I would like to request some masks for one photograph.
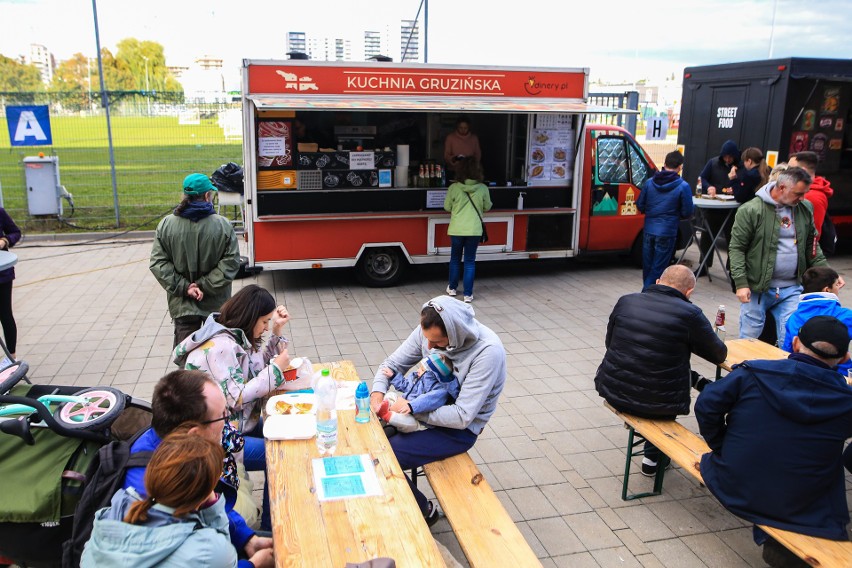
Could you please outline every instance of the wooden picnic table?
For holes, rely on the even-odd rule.
[[[312,459],[320,457],[314,438],[306,440],[266,441],[267,469],[276,563],[280,567],[300,566],[342,567],[348,562],[363,562],[376,557],[391,557],[399,567],[445,567],[444,562],[407,482],[406,478],[375,415],[365,424],[355,423],[355,410],[338,410],[338,445],[334,456],[369,454],[375,465],[382,495],[320,502],[314,488]],[[327,367],[336,380],[359,380],[352,361],[340,361],[327,364],[314,364],[315,371]]]
[[[776,347],[760,340],[751,338],[727,340],[725,343],[728,349],[727,357],[724,362],[719,365],[720,368],[730,372],[733,366],[744,361],[761,359],[766,360],[786,359],[790,353]]]

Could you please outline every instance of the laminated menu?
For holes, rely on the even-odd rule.
[[[258,122],[258,130],[257,137],[258,141],[257,160],[259,168],[289,168],[293,167],[292,138],[292,124],[288,121],[269,120]]]
[[[531,130],[528,159],[528,181],[530,185],[568,185],[572,179],[573,147],[574,131],[568,126],[558,123],[546,124],[551,128],[535,128]]]

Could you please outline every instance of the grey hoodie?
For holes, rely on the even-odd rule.
[[[778,218],[780,227],[778,244],[776,251],[776,260],[773,273],[769,284],[769,288],[780,288],[797,285],[798,253],[796,243],[796,234],[793,222],[794,217],[792,207],[778,203],[771,197],[770,192],[775,186],[776,182],[770,182],[757,191],[756,195],[766,203],[775,207],[775,211]],[[789,220],[786,224],[782,221],[785,219]]]
[[[430,425],[458,429],[468,429],[478,436],[495,410],[506,379],[506,352],[500,339],[493,331],[476,320],[472,306],[446,296],[438,296],[422,306],[431,305],[436,308],[446,327],[449,343],[446,353],[453,363],[461,388],[456,400],[431,412],[417,415],[417,419]],[[374,379],[372,392],[387,393],[389,379],[381,372],[381,367],[386,367],[397,373],[404,373],[430,353],[427,341],[418,325],[401,346],[383,362]]]
[[[144,524],[134,525],[122,522],[131,504],[140,498],[130,489],[117,492],[108,508],[102,509],[96,513],[92,534],[84,549],[81,560],[81,568],[96,568],[131,567],[135,568],[204,566],[210,568],[229,568],[237,566],[237,554],[229,539],[228,522],[224,507],[225,499],[221,495],[215,504],[207,508],[191,513],[186,518],[177,518],[172,515],[174,509],[157,503],[148,511],[148,519]]]

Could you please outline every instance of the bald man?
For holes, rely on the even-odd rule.
[[[601,397],[617,410],[652,419],[675,419],[677,415],[690,414],[690,388],[697,374],[690,371],[690,354],[697,355],[716,365],[724,361],[728,349],[714,332],[710,323],[699,308],[688,301],[696,285],[695,277],[690,269],[682,265],[674,265],[667,268],[656,282],[639,293],[628,294],[620,298],[610,315],[605,342],[607,350],[595,378],[595,386]],[[654,476],[660,463],[664,468],[668,461],[654,446],[646,442],[642,473],[647,476]]]

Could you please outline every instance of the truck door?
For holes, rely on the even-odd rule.
[[[743,116],[747,94],[748,85],[713,87],[711,112],[707,140],[707,146],[702,150],[696,146],[695,150],[703,157],[700,168],[713,156],[717,156],[724,142],[728,140],[734,140],[740,146],[742,139]]]
[[[593,136],[593,149],[590,198],[584,205],[588,214],[587,232],[583,249],[587,251],[625,251],[630,249],[642,228],[644,217],[637,211],[636,202],[642,185],[653,172],[643,154],[632,140],[619,133]]]

